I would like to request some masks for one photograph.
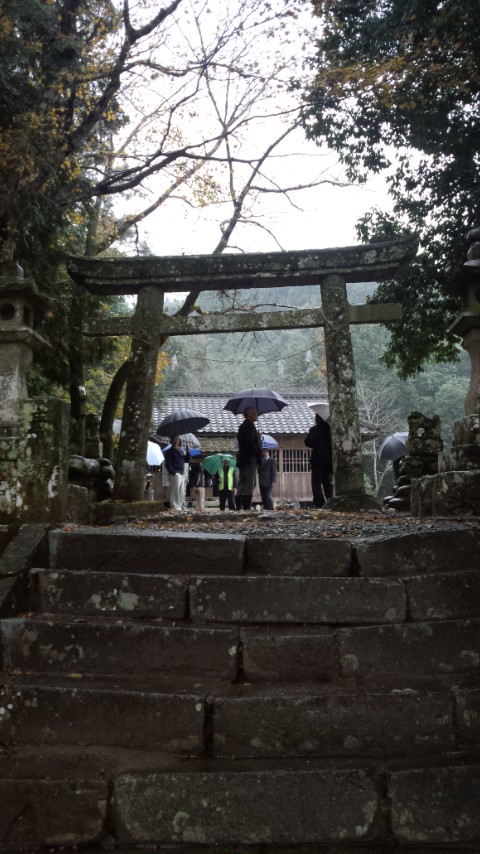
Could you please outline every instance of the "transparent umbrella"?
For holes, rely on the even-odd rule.
[[[261,434],[261,444],[263,449],[275,449],[279,447],[278,442],[271,436],[267,434]]]

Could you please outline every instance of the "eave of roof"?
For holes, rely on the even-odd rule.
[[[224,409],[231,392],[179,392],[168,392],[160,405],[154,404],[152,414],[152,426],[154,430],[166,415],[178,409],[192,409],[203,414],[210,419],[210,424],[195,433],[199,435],[217,434],[235,436],[244,416],[236,416]],[[259,416],[257,426],[260,431],[274,436],[289,434],[305,434],[314,423],[314,414],[308,403],[320,398],[325,399],[325,395],[320,393],[316,395],[292,394],[280,392],[288,404],[282,411]]]

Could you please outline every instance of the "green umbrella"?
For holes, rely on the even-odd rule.
[[[206,457],[203,462],[204,469],[213,476],[222,468],[224,460],[229,460],[231,466],[234,467],[236,464],[236,459],[233,455],[229,454],[214,454]]]

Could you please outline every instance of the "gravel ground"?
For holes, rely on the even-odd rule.
[[[135,529],[170,530],[206,533],[236,534],[245,536],[291,538],[355,538],[395,536],[417,532],[448,530],[452,531],[480,527],[480,517],[419,519],[406,514],[393,514],[380,511],[370,511],[350,513],[321,510],[295,510],[268,512],[220,512],[212,510],[204,513],[166,511],[157,515],[131,521],[121,526]]]

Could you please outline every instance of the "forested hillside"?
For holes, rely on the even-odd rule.
[[[171,390],[217,391],[266,386],[281,392],[303,392],[313,399],[327,392],[322,329],[295,330],[248,333],[230,333],[173,338],[167,343],[167,352],[171,361],[158,392],[159,396]],[[406,429],[408,414],[413,410],[420,410],[426,415],[440,414],[445,441],[449,441],[452,422],[463,416],[463,406],[469,375],[469,358],[459,349],[459,361],[455,364],[426,365],[423,373],[403,381],[380,361],[389,339],[389,334],[383,325],[352,326],[352,334],[360,409],[364,423],[381,424],[386,432]],[[315,287],[283,288],[236,292],[235,303],[237,307],[261,304],[265,311],[288,307],[313,307],[319,305],[319,289]],[[212,293],[202,295],[199,304],[203,311],[221,311],[230,308],[232,297],[221,299]],[[349,285],[349,301],[354,303],[364,302],[375,288],[372,284]],[[170,312],[175,311],[175,303],[170,302],[167,307]]]

